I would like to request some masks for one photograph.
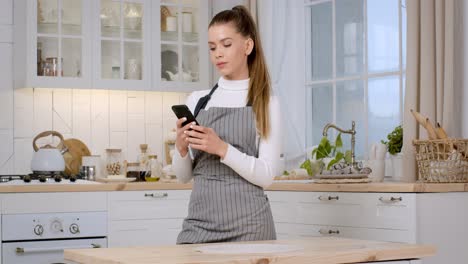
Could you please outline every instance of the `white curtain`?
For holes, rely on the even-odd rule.
[[[455,18],[455,0],[407,0],[407,55],[406,86],[403,129],[404,133],[403,158],[403,166],[405,174],[405,181],[412,182],[416,180],[417,172],[412,143],[412,139],[428,139],[427,133],[421,129],[410,113],[410,109],[416,110],[429,118],[434,125],[438,121],[447,132],[449,136],[455,137],[460,130],[460,123],[456,121],[456,92],[454,86],[454,62],[455,38],[454,34]]]
[[[274,94],[279,97],[281,105],[283,127],[283,151],[286,169],[296,168],[304,161],[306,140],[305,124],[306,116],[305,110],[306,96],[304,85],[305,85],[305,60],[304,56],[305,52],[305,34],[304,7],[302,1],[266,0],[256,0],[257,4],[257,21],[268,64],[273,86]]]

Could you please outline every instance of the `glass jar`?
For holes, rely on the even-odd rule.
[[[59,76],[58,67],[58,58],[56,57],[50,57],[46,58],[44,67],[43,71],[43,75],[46,76]],[[60,71],[60,76],[63,76],[63,58],[61,58],[62,68],[61,73]]]
[[[141,177],[142,172],[141,171],[139,162],[128,162],[127,164],[126,177],[129,178],[135,178],[137,182],[138,181],[144,181],[144,177]]]
[[[146,181],[159,181],[159,180],[162,176],[163,172],[163,168],[161,162],[158,161],[157,156],[158,155],[151,155],[149,156],[149,160],[150,170],[149,177],[146,177]]]
[[[122,165],[121,154],[121,149],[106,149],[107,160],[106,167],[108,175],[117,175],[121,174]]]

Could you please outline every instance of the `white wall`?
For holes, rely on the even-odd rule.
[[[183,93],[152,92],[136,91],[118,91],[67,89],[26,88],[14,90],[14,133],[13,146],[14,173],[29,173],[30,162],[33,153],[32,144],[33,138],[42,131],[53,130],[60,132],[65,138],[76,138],[84,142],[94,155],[100,155],[105,160],[105,148],[121,148],[123,152],[123,157],[131,162],[136,161],[139,150],[139,144],[145,143],[149,144],[149,152],[156,154],[164,160],[164,141],[169,133],[175,126],[176,119],[169,107],[174,104],[185,103],[187,94]],[[49,137],[38,142],[39,144],[52,143]],[[6,173],[6,168],[0,168],[0,172]]]
[[[13,0],[0,0],[0,25],[0,106],[0,172],[5,171],[11,172],[13,169],[13,90],[13,36],[12,32],[13,28]]]

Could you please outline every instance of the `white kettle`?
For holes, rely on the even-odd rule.
[[[33,143],[33,147],[35,152],[32,159],[31,164],[31,170],[34,172],[60,172],[64,171],[65,167],[65,161],[62,154],[67,151],[64,142],[63,136],[59,133],[55,131],[46,131],[39,134],[34,138]],[[62,146],[62,148],[54,147],[50,145],[46,145],[40,148],[37,147],[36,142],[39,138],[46,137],[50,135],[57,136],[61,141],[58,146]]]

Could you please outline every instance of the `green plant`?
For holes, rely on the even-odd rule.
[[[402,147],[403,143],[403,129],[400,124],[399,126],[395,127],[393,131],[388,134],[387,137],[388,141],[386,141],[382,140],[381,142],[387,146],[387,149],[390,154],[394,155],[401,152]]]
[[[341,133],[339,133],[336,138],[334,144],[331,143],[327,137],[322,137],[321,141],[317,147],[313,149],[312,153],[312,157],[316,160],[321,161],[324,165],[323,160],[325,158],[333,158],[327,165],[327,171],[335,164],[341,161],[345,161],[347,164],[351,163],[351,152],[352,151],[348,150],[344,152],[342,150],[343,144],[341,136]],[[301,167],[307,170],[309,175],[313,175],[312,163],[308,158],[302,165],[301,163]]]

